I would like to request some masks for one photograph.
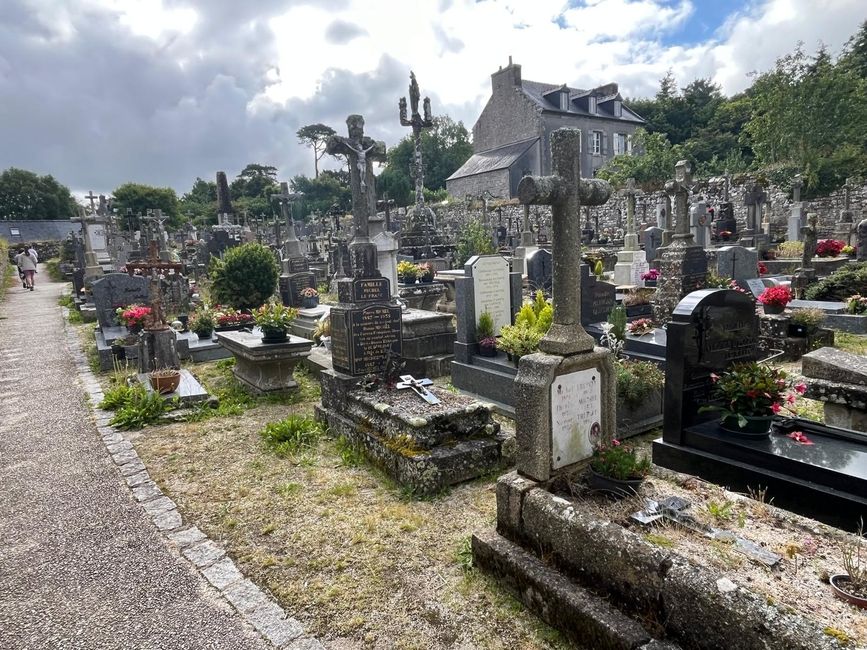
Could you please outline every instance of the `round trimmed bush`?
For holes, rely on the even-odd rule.
[[[861,262],[844,266],[825,278],[808,287],[804,296],[809,300],[832,301],[844,301],[854,294],[867,292],[867,263]]]
[[[267,248],[257,243],[249,243],[229,249],[221,259],[213,259],[209,273],[212,281],[211,296],[213,302],[233,307],[240,310],[249,310],[266,303],[275,292],[279,274],[276,260],[273,253]]]

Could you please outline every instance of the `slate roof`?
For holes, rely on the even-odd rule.
[[[536,137],[501,146],[496,148],[474,154],[457,170],[446,180],[451,180],[507,168],[513,164],[533,145],[540,140]]]
[[[35,241],[60,241],[66,239],[69,233],[81,231],[81,224],[67,220],[24,220],[22,221],[0,221],[0,236],[11,244]],[[19,234],[13,234],[13,230],[17,230]]]
[[[644,123],[645,121],[624,104],[622,104],[621,116],[616,118],[613,114],[613,106],[605,106],[607,102],[620,98],[619,93],[597,98],[597,112],[592,114],[576,105],[573,100],[589,95],[593,91],[567,87],[570,101],[568,110],[561,110],[558,104],[553,102],[545,97],[546,94],[564,87],[564,85],[548,84],[526,80],[522,80],[521,85],[524,94],[542,109],[547,111],[574,115],[594,117],[601,117],[635,123]]]

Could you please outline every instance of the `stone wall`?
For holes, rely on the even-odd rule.
[[[832,236],[844,205],[844,191],[842,188],[826,196],[802,201],[807,213],[816,212],[819,217],[819,237],[824,238]],[[792,208],[791,193],[770,185],[766,189],[769,199],[770,220],[773,235],[786,236],[787,220]],[[591,226],[598,212],[600,230],[622,228],[626,227],[626,196],[616,191],[606,205],[591,209]],[[464,201],[457,201],[444,206],[435,206],[439,223],[451,222],[457,226],[472,218],[480,218],[482,210],[479,203],[468,204]],[[636,195],[636,225],[646,222],[655,226],[657,202],[662,195],[660,191]],[[723,198],[723,179],[711,179],[697,181],[694,195],[702,195],[711,207],[718,206]],[[750,179],[744,177],[730,187],[729,194],[740,229],[745,228],[746,210],[743,200],[745,183]],[[850,194],[850,207],[855,225],[867,216],[867,182],[860,187],[854,188]],[[516,200],[508,203],[490,203],[488,220],[496,225],[498,205],[503,213],[503,225],[507,225],[509,214],[520,224],[523,216],[523,210]],[[538,213],[550,234],[550,209],[546,206],[532,206],[532,215]],[[583,207],[581,221],[583,226],[585,218]]]

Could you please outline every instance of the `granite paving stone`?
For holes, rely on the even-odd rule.
[[[249,580],[245,579],[229,586],[223,592],[227,599],[240,611],[246,613],[251,612],[259,606],[267,602],[267,598],[263,592]]]
[[[197,566],[201,567],[206,566],[211,564],[225,555],[225,550],[216,545],[213,541],[209,540],[189,547],[183,550],[183,555]]]
[[[168,539],[182,547],[190,545],[203,540],[207,537],[201,530],[194,526],[168,534]]]
[[[164,538],[118,475],[133,476],[145,470],[137,456],[119,468],[109,457],[85,400],[75,359],[68,345],[76,344],[77,330],[66,331],[56,302],[64,285],[42,281],[35,292],[10,289],[0,311],[0,379],[25,377],[29,380],[9,383],[0,402],[0,537],[0,646],[5,650],[62,648],[96,650],[127,648],[261,650],[272,647]],[[27,332],[33,343],[22,356],[19,332]],[[105,413],[99,426],[106,426],[111,414]]]
[[[129,487],[135,487],[144,483],[151,480],[149,475],[147,471],[143,470],[133,474],[125,477],[126,482]]]
[[[227,558],[223,558],[210,566],[202,570],[203,574],[210,583],[215,587],[219,589],[224,589],[233,583],[243,578],[243,576],[231,559]]]
[[[176,510],[170,510],[160,513],[153,517],[152,521],[157,528],[162,531],[168,531],[175,530],[183,526],[183,522],[180,513]]]

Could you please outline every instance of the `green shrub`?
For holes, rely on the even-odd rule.
[[[780,243],[777,248],[777,255],[779,259],[799,259],[802,257],[804,250],[804,242],[800,241],[786,241]]]
[[[808,287],[805,293],[806,300],[839,301],[846,301],[851,295],[867,292],[867,261],[844,266],[822,280]]]
[[[163,399],[159,394],[152,391],[147,391],[144,387],[139,385],[132,388],[122,404],[117,408],[114,418],[110,421],[111,425],[123,430],[136,429],[158,422],[166,412],[172,408],[173,404]]]
[[[211,291],[211,298],[216,303],[233,307],[242,310],[249,310],[266,303],[275,292],[279,274],[275,257],[269,249],[257,243],[248,243],[228,250],[222,260],[213,257],[209,273],[212,280]]]
[[[523,324],[518,324],[502,327],[497,345],[498,349],[508,353],[515,357],[519,357],[536,352],[543,334],[533,327]]]
[[[133,386],[123,383],[112,387],[105,391],[103,399],[99,407],[102,409],[113,411],[127,405],[131,402],[134,392],[144,389],[140,386]]]
[[[657,365],[648,361],[625,360],[617,362],[616,367],[617,394],[618,400],[622,400],[628,407],[633,408],[639,407],[651,393],[660,389],[664,384],[664,375]]]
[[[459,233],[455,255],[456,264],[457,268],[462,268],[465,262],[474,255],[480,255],[495,253],[491,233],[479,220],[470,220]]]
[[[52,258],[47,260],[44,264],[45,269],[50,279],[55,282],[63,282],[65,279],[59,268],[60,259],[56,258]]]
[[[612,333],[617,339],[623,341],[625,338],[627,319],[626,309],[621,306],[615,306],[609,314],[608,320],[613,326]]]
[[[477,339],[481,340],[481,339],[494,336],[494,325],[492,316],[488,311],[484,311],[479,317],[477,328]]]
[[[304,448],[311,447],[316,444],[323,434],[322,426],[311,418],[293,414],[283,420],[267,424],[260,434],[266,445],[279,456],[285,456]]]

